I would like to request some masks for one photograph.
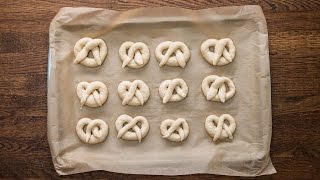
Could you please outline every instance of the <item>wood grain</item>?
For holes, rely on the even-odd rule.
[[[320,2],[316,0],[292,0],[274,1],[268,0],[262,1],[256,0],[248,1],[172,0],[121,1],[83,0],[58,1],[48,0],[28,0],[6,1],[2,0],[0,4],[0,123],[0,178],[40,178],[44,179],[73,178],[148,179],[238,179],[234,177],[207,175],[192,175],[171,177],[121,174],[101,171],[85,173],[61,177],[55,171],[52,163],[46,135],[46,126],[47,104],[46,98],[47,78],[48,35],[49,23],[61,7],[70,6],[84,6],[99,7],[117,10],[126,10],[141,7],[150,7],[169,6],[196,9],[224,6],[254,4],[259,4],[263,9],[268,22],[272,88],[273,132],[271,147],[271,158],[278,173],[270,176],[259,177],[258,179],[320,179],[320,136],[319,132],[320,120]]]

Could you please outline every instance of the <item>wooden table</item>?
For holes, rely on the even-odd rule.
[[[88,3],[78,0],[67,1],[57,0],[33,0],[9,1],[1,0],[0,5],[0,125],[0,178],[57,178],[61,177],[54,170],[46,136],[47,128],[47,73],[48,35],[49,23],[61,7],[70,6],[84,6],[99,7],[117,10],[124,10],[141,7],[147,7],[170,6],[197,9],[219,6],[254,4],[259,4],[263,9],[268,23],[272,84],[273,133],[271,147],[271,158],[278,173],[271,176],[259,177],[263,179],[320,179],[320,89],[320,2],[316,0],[272,1],[228,1],[224,2],[205,0],[175,0],[171,1],[149,0],[144,2],[123,0],[118,2],[113,0],[108,2],[93,0]],[[99,171],[66,176],[70,178],[105,178],[138,179],[169,178],[161,176],[130,175]],[[182,176],[170,177],[170,179],[178,179],[235,178],[222,176],[206,175],[188,175]]]

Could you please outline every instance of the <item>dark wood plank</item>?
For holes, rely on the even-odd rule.
[[[139,1],[135,0],[131,1],[110,1],[94,0],[89,3],[83,0],[75,0],[67,1],[59,0],[55,1],[37,0],[33,1],[25,0],[17,1],[0,1],[0,126],[0,178],[61,178],[54,170],[51,158],[46,135],[46,124],[47,106],[46,102],[47,74],[48,34],[49,23],[61,7],[70,6],[86,6],[107,8],[117,10],[124,10],[141,7],[151,7],[168,6],[198,9],[219,6],[258,4],[262,6],[268,22],[271,71],[272,79],[273,131],[271,147],[271,157],[278,173],[270,176],[259,177],[258,179],[320,179],[319,171],[320,167],[320,136],[319,132],[320,122],[320,50],[320,1],[314,0],[273,1],[269,0],[259,1],[239,1],[181,0],[165,1],[155,0]],[[83,178],[142,179],[237,179],[232,177],[208,175],[195,175],[168,177],[159,176],[129,175],[100,171],[67,176],[62,178]]]

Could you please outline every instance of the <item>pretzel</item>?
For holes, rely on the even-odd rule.
[[[235,86],[231,79],[230,79],[226,77],[221,77],[214,75],[210,75],[205,78],[202,83],[202,89],[203,93],[208,101],[219,101],[223,103],[233,97],[235,93]]]
[[[233,139],[233,134],[236,128],[236,123],[234,119],[231,115],[227,114],[224,114],[219,117],[215,115],[211,115],[206,118],[205,124],[205,128],[208,134],[212,137],[213,137],[213,141],[217,141],[219,139],[224,139],[226,138]],[[223,121],[227,120],[229,123],[229,125],[228,125]]]
[[[130,116],[125,114],[120,116],[119,116],[115,122],[116,129],[118,132],[117,138],[121,138],[125,140],[133,141],[137,141],[137,139],[140,143],[141,141],[147,134],[149,130],[149,125],[148,121],[145,117],[141,116],[137,116],[134,118],[133,118]]]
[[[102,106],[105,101],[107,100],[108,94],[108,90],[105,84],[99,81],[94,81],[90,83],[88,82],[80,82],[77,87],[77,93],[78,97],[80,100],[81,108],[85,105],[91,107],[97,107]]]
[[[186,120],[182,118],[180,118],[176,120],[168,119],[165,120],[161,123],[160,128],[161,133],[163,136],[163,138],[165,138],[171,141],[180,142],[181,142],[187,138],[189,134],[189,128],[188,124]]]
[[[101,142],[105,140],[108,134],[108,126],[104,121],[100,119],[96,119],[92,120],[88,118],[83,118],[79,120],[76,127],[76,131],[78,135],[79,138],[84,142],[91,144],[96,144]]]
[[[103,40],[101,39],[94,39],[86,37],[84,37],[77,42],[74,47],[75,60],[72,62],[75,64],[81,64],[90,67],[95,67],[101,65],[105,59],[107,55],[107,50],[108,52],[107,46]],[[88,57],[90,51],[92,52],[93,58]]]
[[[141,80],[134,80],[133,82],[127,81],[123,81],[119,84],[118,89],[118,93],[120,97],[123,101],[122,100],[122,105],[128,105],[126,104],[133,106],[139,106],[139,105],[143,106],[144,104],[148,99],[150,95],[150,91],[148,86]]]
[[[226,39],[219,39],[221,40],[213,39],[208,39],[201,44],[201,48],[200,48],[202,56],[203,56],[206,61],[215,66],[217,65],[220,66],[228,64],[232,62],[235,56],[235,47],[232,40],[228,38],[224,38]],[[214,47],[214,52],[210,51],[210,47]]]
[[[119,50],[119,54],[122,61],[123,61],[122,68],[126,67],[127,66],[131,68],[140,68],[144,66],[144,65],[148,63],[150,56],[149,50],[145,43],[140,42],[136,42],[136,43],[128,41],[129,42],[124,42],[121,46]]]
[[[182,42],[178,42],[164,41],[157,46],[155,52],[156,59],[160,62],[159,65],[161,67],[165,65],[172,66],[179,66],[183,68],[187,65],[186,64],[190,57],[190,51],[188,47],[183,43]],[[167,50],[165,54],[162,53],[166,50]]]
[[[170,80],[166,80],[161,83],[159,89],[159,94],[162,100],[163,100],[163,104],[164,104],[170,101],[180,101],[184,99],[187,96],[188,92],[188,87],[185,81],[182,79],[177,78],[177,79]]]

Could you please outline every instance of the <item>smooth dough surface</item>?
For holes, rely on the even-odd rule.
[[[123,62],[122,67],[123,68],[127,66],[131,68],[141,68],[147,64],[149,62],[150,54],[149,50],[146,44],[139,42],[133,43],[135,42],[126,41],[128,42],[124,42],[119,49],[119,52],[120,58]]]
[[[224,139],[226,138],[233,139],[233,134],[236,128],[236,123],[234,119],[231,115],[227,114],[224,114],[219,117],[215,115],[211,115],[206,118],[205,124],[205,128],[208,134],[212,137],[214,142],[218,140],[219,139]],[[225,123],[225,121],[228,121],[228,124]]]
[[[236,89],[234,84],[232,80],[226,77],[222,77],[215,75],[208,75],[202,82],[202,91],[208,101],[216,101],[224,103],[226,101],[233,97],[235,94]]]
[[[165,42],[161,42],[156,48],[155,53],[156,59],[160,62],[159,65],[161,67],[165,65],[172,66],[176,66],[184,68],[186,65],[191,56],[189,48],[183,43],[181,42],[163,41]]]
[[[208,39],[203,42],[200,47],[201,53],[205,60],[209,63],[215,66],[220,66],[228,64],[232,62],[235,56],[235,52],[236,50],[234,44],[232,40],[228,38],[224,38],[226,39],[219,39],[221,40],[213,39]],[[213,53],[210,49],[211,46],[214,50]]]
[[[77,87],[77,93],[78,97],[80,100],[81,108],[85,105],[89,107],[97,107],[101,106],[106,102],[108,95],[108,90],[105,84],[99,81],[95,81],[91,82],[80,82]]]
[[[96,144],[101,142],[105,140],[108,135],[108,125],[104,121],[100,119],[96,119],[92,120],[88,118],[83,118],[79,120],[76,127],[76,131],[78,136],[82,141],[87,143],[90,144]]]
[[[177,142],[181,142],[187,138],[189,134],[189,126],[186,120],[182,118],[176,119],[178,120],[167,119],[162,122],[160,126],[160,131],[163,136],[163,138],[167,139],[171,141]]]
[[[118,93],[120,97],[122,100],[122,105],[128,105],[135,106],[139,106],[139,105],[143,106],[145,102],[149,99],[150,93],[149,87],[141,80],[134,80],[133,82],[127,81],[123,81],[119,84],[118,89]]]
[[[173,102],[180,101],[187,97],[188,91],[188,87],[185,81],[182,79],[177,78],[177,79],[170,80],[166,80],[161,83],[159,89],[159,94],[162,100],[163,104],[164,104],[170,101]]]
[[[108,49],[106,43],[101,39],[94,39],[86,37],[84,37],[77,42],[74,47],[74,51],[75,59],[73,62],[75,64],[81,64],[88,67],[94,67],[102,65],[102,64],[105,59],[107,55]],[[93,57],[93,58],[88,57],[91,50]]]
[[[115,122],[115,126],[118,133],[117,138],[120,138],[126,140],[133,141],[137,141],[141,142],[144,137],[148,134],[149,129],[149,125],[148,121],[145,117],[141,116],[137,116],[133,118],[130,116],[125,114],[120,116],[119,116]]]

